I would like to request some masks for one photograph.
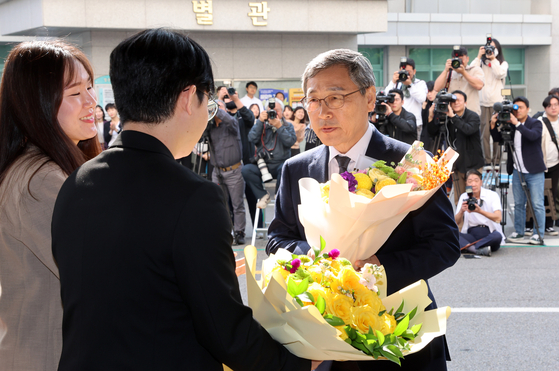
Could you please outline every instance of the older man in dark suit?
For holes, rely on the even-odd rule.
[[[332,174],[352,168],[360,154],[391,163],[400,161],[410,146],[382,135],[368,121],[368,112],[373,111],[375,103],[374,75],[370,63],[359,53],[349,50],[334,50],[321,54],[309,63],[303,76],[304,103],[309,113],[312,127],[324,145],[288,160],[284,165],[281,186],[277,194],[275,218],[269,228],[268,253],[274,253],[279,248],[285,248],[296,253],[305,253],[310,249],[305,239],[305,231],[299,220],[298,207],[300,200],[298,180],[304,177],[311,177],[321,182],[327,181]],[[421,279],[426,280],[453,265],[460,255],[457,227],[454,220],[452,207],[445,193],[441,189],[422,208],[409,214],[396,229],[377,253],[365,260],[353,262],[358,268],[367,262],[385,265],[389,294]],[[423,350],[407,357],[402,363],[402,367],[388,362],[359,362],[360,370],[445,370],[448,355],[444,336],[434,340]],[[348,362],[334,365],[332,369],[355,369],[356,365]],[[432,303],[427,309],[437,308],[433,295],[429,292]]]
[[[179,32],[157,29],[144,31],[124,41],[110,54],[110,74],[124,129],[112,147],[77,170],[62,187],[56,203],[52,222],[53,252],[59,266],[63,307],[63,350],[58,370],[150,370],[223,370],[222,362],[236,370],[311,370],[311,361],[298,358],[278,343],[253,319],[251,310],[243,305],[235,273],[235,263],[231,246],[231,223],[220,187],[203,179],[174,160],[189,153],[206,127],[210,112],[215,115],[215,103],[208,106],[208,95],[213,89],[213,78],[209,56],[198,44]],[[119,219],[118,228],[106,228],[104,218],[107,214]]]

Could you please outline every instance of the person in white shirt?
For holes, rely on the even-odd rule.
[[[468,204],[469,196],[466,192],[461,195],[456,209],[455,218],[457,225],[463,223],[459,239],[461,248],[467,251],[478,255],[491,256],[491,253],[497,251],[504,240],[504,235],[500,223],[502,216],[502,207],[499,195],[495,192],[482,187],[482,176],[480,172],[474,169],[467,172],[466,177],[466,188],[471,187],[472,195],[476,202],[471,202],[471,206]]]
[[[552,185],[553,198],[556,199],[557,195],[557,189],[559,181],[559,152],[557,136],[559,132],[559,98],[554,95],[550,95],[543,101],[543,105],[545,112],[543,116],[538,119],[542,122],[542,149],[544,162],[547,168],[545,174],[545,178],[551,179]],[[545,230],[545,235],[557,236],[559,233],[553,227],[553,221],[551,217],[546,217]]]
[[[499,161],[499,145],[493,142],[493,147],[490,146],[490,123],[493,112],[493,105],[497,102],[503,101],[501,91],[504,87],[505,77],[507,76],[508,64],[505,60],[500,43],[496,39],[492,39],[491,44],[494,48],[494,52],[486,52],[484,45],[480,47],[477,57],[471,62],[470,66],[480,66],[484,73],[485,84],[479,94],[479,100],[481,112],[480,116],[481,120],[481,131],[484,156],[486,165],[493,161],[496,165]]]
[[[385,90],[388,91],[398,88],[399,73],[403,70],[407,71],[409,75],[408,79],[403,82],[400,88],[404,95],[403,104],[403,108],[414,115],[416,119],[417,131],[417,138],[419,138],[422,130],[423,125],[421,112],[422,110],[422,104],[425,102],[428,91],[426,82],[417,78],[416,76],[415,61],[411,58],[402,58],[400,65],[400,70],[394,72],[391,82],[388,85]]]
[[[257,104],[260,110],[260,113],[264,111],[263,107],[262,102],[261,100],[255,97],[258,87],[256,83],[257,82],[251,81],[246,84],[246,90],[247,94],[242,98],[241,97],[241,101],[245,107],[249,107],[253,104]]]

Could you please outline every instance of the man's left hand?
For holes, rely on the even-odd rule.
[[[454,118],[455,114],[453,110],[450,105],[449,103],[448,107],[448,111],[447,116],[452,118],[453,116]]]
[[[379,260],[376,256],[377,255],[372,255],[372,256],[366,259],[362,260],[358,260],[353,264],[356,270],[359,270],[364,267],[364,265],[368,263],[378,265],[376,266],[381,266],[381,264]]]
[[[387,107],[386,110],[385,116],[387,117],[393,112],[391,108],[388,104],[383,102],[384,103],[381,103]]]
[[[282,125],[282,123],[280,119],[276,118],[277,119],[269,119],[269,123],[277,129],[279,129]]]

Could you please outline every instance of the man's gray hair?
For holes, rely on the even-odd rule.
[[[349,49],[335,49],[320,54],[308,63],[302,77],[302,83],[304,94],[306,94],[307,88],[307,83],[309,79],[315,76],[320,72],[331,67],[341,65],[347,68],[350,78],[359,88],[361,94],[365,94],[367,88],[375,85],[375,79],[372,66],[369,60],[360,53]]]

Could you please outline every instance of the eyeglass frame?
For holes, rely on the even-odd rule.
[[[219,108],[219,107],[213,96],[209,93],[205,91],[204,95],[207,95],[208,99],[207,107],[208,111],[208,121],[212,120],[216,115]],[[185,89],[182,91],[184,92],[188,91],[191,88],[189,87]],[[210,112],[210,107],[212,107],[212,112]]]
[[[360,89],[357,90],[346,94],[332,94],[320,99],[318,98],[310,98],[313,99],[317,99],[317,100],[319,104],[317,109],[312,111],[308,109],[309,102],[308,101],[308,97],[303,97],[300,101],[308,112],[312,112],[317,111],[322,105],[321,101],[323,101],[326,106],[331,109],[337,109],[341,108],[345,105],[345,101],[346,97],[362,90]],[[326,101],[329,98],[336,95],[341,96],[342,96],[342,103],[340,107],[336,107],[334,108],[330,107]]]

